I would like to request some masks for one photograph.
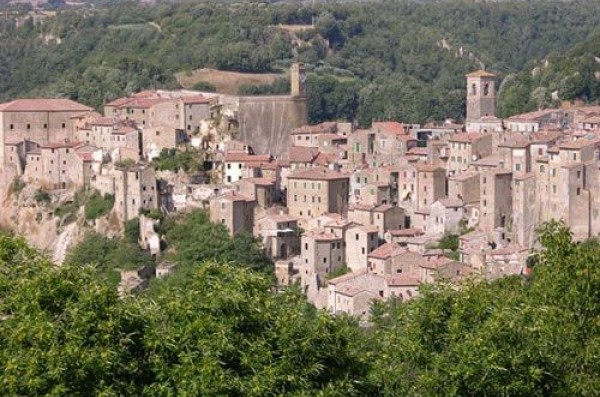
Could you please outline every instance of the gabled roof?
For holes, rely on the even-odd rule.
[[[287,156],[290,162],[295,163],[309,163],[313,161],[319,153],[319,149],[316,147],[309,147],[293,146],[288,148]]]
[[[287,179],[297,179],[320,180],[332,180],[347,179],[350,177],[348,175],[335,171],[330,170],[326,168],[318,167],[313,168],[298,170],[289,175]]]
[[[373,251],[368,255],[369,258],[378,259],[382,259],[384,260],[389,258],[403,253],[407,251],[407,249],[399,246],[398,244],[392,243],[386,243],[381,246]]]
[[[459,133],[450,136],[448,141],[453,142],[470,143],[474,142],[485,137],[490,136],[490,134],[484,133]]]
[[[465,77],[496,77],[496,75],[487,71],[483,70],[478,70],[465,75],[467,76]]]
[[[389,286],[403,287],[416,286],[420,285],[421,283],[420,279],[416,277],[408,275],[404,275],[400,276],[389,276],[385,277],[386,281]]]
[[[372,122],[372,130],[379,130],[398,135],[406,135],[404,124],[394,121],[381,121],[377,122]]]
[[[230,162],[268,162],[272,159],[270,155],[257,155],[249,154],[245,152],[228,152],[225,156],[225,160],[223,161]]]
[[[92,108],[68,99],[59,98],[57,99],[44,99],[38,98],[36,99],[19,99],[6,103],[0,104],[0,111],[3,112],[77,112],[92,111]]]

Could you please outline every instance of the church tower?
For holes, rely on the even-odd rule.
[[[303,97],[306,95],[305,90],[306,73],[304,64],[300,63],[293,63],[290,68],[291,95],[293,97]]]
[[[482,70],[477,71],[466,75],[467,81],[467,103],[466,122],[478,121],[481,117],[491,116],[495,116],[496,105],[495,104],[495,74]]]

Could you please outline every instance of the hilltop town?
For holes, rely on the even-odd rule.
[[[104,104],[103,114],[69,99],[19,99],[0,105],[0,158],[5,199],[24,188],[64,205],[75,192],[86,191],[114,200],[109,216],[91,222],[102,232],[101,222],[112,224],[112,232],[121,233],[124,222],[140,217],[140,245],[158,259],[161,255],[161,240],[149,211],[171,214],[204,207],[213,222],[224,224],[232,235],[249,232],[261,241],[266,252],[275,263],[279,288],[298,282],[311,302],[329,312],[368,316],[371,301],[395,297],[406,301],[418,296],[420,286],[440,279],[454,283],[472,276],[491,279],[528,272],[528,259],[536,244],[536,229],[550,219],[562,219],[571,229],[576,240],[582,241],[599,234],[600,186],[600,108],[590,106],[565,109],[547,109],[503,119],[496,117],[496,75],[481,69],[466,76],[467,115],[463,124],[450,120],[415,126],[394,121],[374,121],[368,129],[357,129],[353,124],[336,121],[307,126],[304,65],[293,64],[290,71],[291,95],[248,97],[189,91],[148,90]],[[157,169],[158,161],[185,153],[202,166],[171,170]],[[129,291],[145,283],[139,271],[123,272],[122,289]],[[159,277],[177,270],[167,263],[155,271]],[[54,257],[60,263],[65,252]]]

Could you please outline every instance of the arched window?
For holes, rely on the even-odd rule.
[[[476,95],[477,93],[477,86],[474,82],[471,86],[471,95]]]
[[[488,96],[489,94],[489,83],[485,83],[484,88],[484,96]]]

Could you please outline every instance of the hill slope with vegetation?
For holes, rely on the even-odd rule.
[[[273,292],[270,278],[248,267],[202,259],[206,253],[183,252],[187,279],[120,300],[114,287],[105,281],[101,269],[73,262],[57,267],[18,238],[0,235],[0,395],[139,396],[206,395],[247,396],[424,396],[511,395],[528,396],[593,396],[600,387],[600,260],[600,246],[594,241],[581,244],[572,242],[568,230],[556,222],[545,226],[540,239],[545,249],[533,258],[533,272],[530,278],[512,277],[490,282],[467,280],[460,290],[441,283],[423,289],[421,297],[406,303],[392,301],[374,306],[372,326],[361,329],[353,319],[315,311],[295,288],[282,293]],[[173,237],[180,235],[175,226]]]
[[[585,40],[597,30],[600,8],[596,0],[584,0],[573,2],[536,0],[525,2],[478,3],[463,1],[439,2],[422,4],[413,2],[319,4],[203,3],[161,4],[150,6],[128,3],[106,9],[62,11],[40,23],[7,21],[0,24],[0,100],[36,95],[68,97],[99,108],[105,101],[143,89],[157,87],[176,88],[175,74],[204,68],[253,73],[284,72],[292,61],[303,61],[309,66],[308,92],[311,105],[310,121],[317,122],[329,119],[355,119],[366,125],[373,119],[400,119],[411,123],[447,117],[461,118],[464,112],[464,74],[482,65],[503,75],[521,71],[533,60],[545,58],[548,54],[564,51]],[[288,89],[284,81],[257,88],[243,87],[246,93],[284,92]]]

